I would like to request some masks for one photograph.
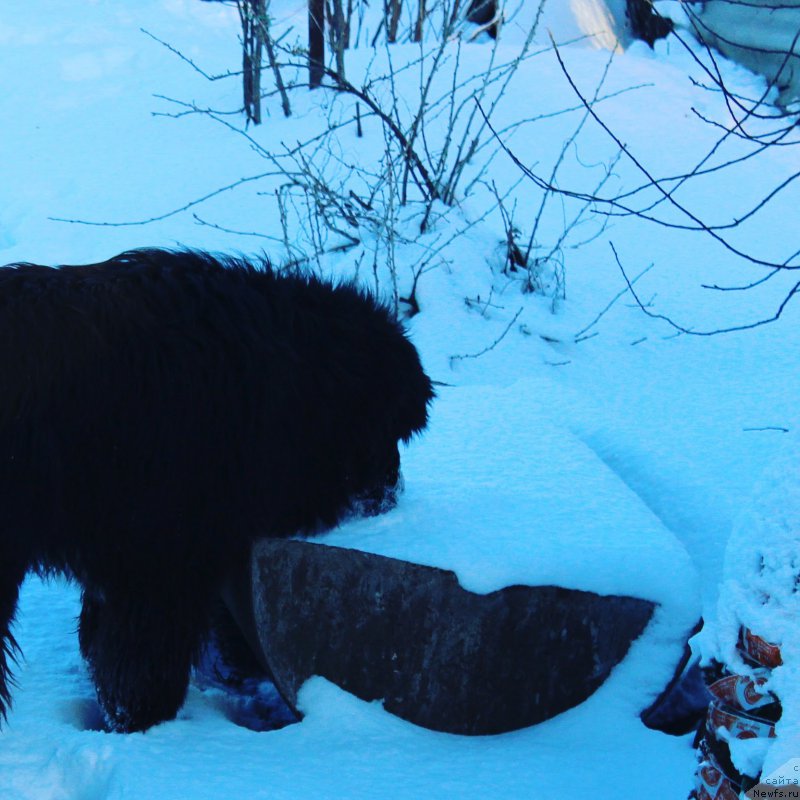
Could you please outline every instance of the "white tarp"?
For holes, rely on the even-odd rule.
[[[784,105],[800,100],[800,0],[748,0],[747,4],[723,0],[706,0],[706,3],[686,6],[692,28],[702,41],[755,72],[764,75],[780,89],[779,102]]]

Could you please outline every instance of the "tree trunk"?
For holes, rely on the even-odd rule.
[[[330,44],[334,54],[337,74],[341,77],[345,78],[345,66],[344,51],[347,46],[349,21],[345,16],[343,0],[334,0],[327,6],[328,28]]]
[[[419,0],[418,13],[413,36],[413,41],[418,42],[422,42],[423,26],[425,17],[427,12],[426,9],[426,0]]]
[[[247,120],[259,125],[261,121],[261,65],[264,40],[264,30],[263,21],[266,16],[266,0],[240,0],[237,4],[242,27],[243,45],[243,99]]]
[[[325,52],[324,32],[325,0],[308,0],[308,32],[309,54],[309,84],[312,89],[320,86],[324,72]]]
[[[402,8],[402,0],[387,0],[385,7],[385,13],[387,28],[387,41],[390,43],[396,43],[400,16]]]

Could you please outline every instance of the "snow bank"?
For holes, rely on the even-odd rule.
[[[382,518],[353,521],[322,537],[324,542],[453,570],[466,590],[486,593],[517,583],[532,585],[550,584],[607,594],[628,594],[671,606],[681,613],[697,613],[696,574],[685,549],[645,505],[585,444],[553,421],[535,400],[535,385],[523,380],[511,387],[444,387],[432,406],[430,427],[402,456],[407,489],[397,509]],[[635,561],[636,571],[625,568]]]

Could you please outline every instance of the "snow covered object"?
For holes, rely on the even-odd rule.
[[[726,551],[724,576],[715,617],[710,620],[696,642],[709,669],[717,672],[711,685],[712,700],[706,720],[700,773],[721,772],[720,785],[728,781],[736,791],[746,791],[749,798],[754,792],[793,785],[800,789],[800,773],[789,766],[800,751],[800,538],[800,454],[795,440],[761,477],[749,507],[739,516]]]
[[[705,0],[701,7],[692,7],[690,14],[691,29],[702,41],[755,72],[762,74],[779,89],[779,102],[784,105],[800,101],[800,0],[750,0],[746,2],[732,2],[728,0]]]
[[[776,696],[766,688],[769,681],[771,667],[781,665],[780,649],[745,628],[740,628],[738,647],[739,656],[750,669],[749,674],[732,673],[720,664],[714,668],[721,676],[712,681],[709,687],[710,701],[705,719],[697,737],[699,763],[696,775],[696,788],[691,797],[697,800],[722,800],[739,797],[745,791],[750,798],[757,785],[764,752],[775,737],[775,722],[781,717],[782,707]],[[734,761],[734,753],[739,753],[738,760]],[[742,756],[742,748],[749,750]]]

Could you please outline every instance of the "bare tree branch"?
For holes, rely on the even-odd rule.
[[[613,252],[617,264],[627,285],[628,289],[641,311],[650,318],[664,321],[671,327],[683,334],[706,337],[735,332],[754,329],[774,322],[778,320],[791,300],[800,290],[800,280],[795,284],[783,299],[774,315],[749,323],[710,330],[700,331],[688,328],[675,322],[671,317],[651,311],[640,299],[620,260],[613,243],[609,243]]]

